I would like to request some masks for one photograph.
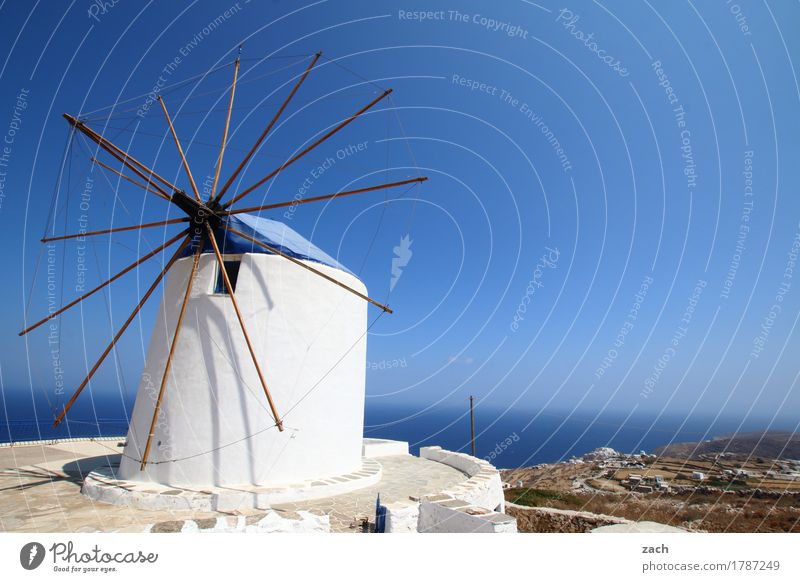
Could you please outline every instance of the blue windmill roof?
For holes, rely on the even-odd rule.
[[[222,253],[227,254],[259,253],[264,254],[275,254],[270,251],[230,231],[226,225],[266,244],[293,258],[312,261],[345,271],[351,272],[333,258],[289,227],[283,223],[249,214],[242,213],[223,217],[220,227],[215,230],[215,237]],[[202,253],[214,253],[210,241],[206,240]],[[188,246],[181,256],[191,256],[193,252]]]

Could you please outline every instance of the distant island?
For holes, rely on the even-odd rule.
[[[704,455],[725,453],[737,456],[741,455],[774,459],[800,459],[800,434],[787,431],[764,431],[721,435],[702,442],[690,442],[674,443],[656,448],[653,452],[660,457],[687,458],[697,458]]]

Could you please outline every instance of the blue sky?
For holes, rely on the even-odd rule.
[[[46,329],[18,338],[25,316],[31,322],[48,311],[47,255],[39,241],[44,231],[74,232],[84,211],[93,230],[165,218],[167,204],[92,167],[80,139],[71,145],[56,189],[69,133],[61,112],[85,115],[92,126],[188,189],[159,110],[137,113],[159,78],[198,182],[211,173],[223,122],[232,59],[243,42],[242,67],[224,173],[230,172],[284,98],[311,55],[320,49],[325,55],[241,180],[241,187],[251,184],[322,132],[391,86],[393,96],[247,199],[253,203],[291,199],[302,188],[312,196],[423,173],[431,180],[413,190],[384,192],[265,216],[282,220],[361,275],[374,297],[388,300],[396,312],[375,322],[369,338],[368,402],[413,407],[461,405],[470,392],[499,409],[686,415],[690,413],[796,422],[800,280],[791,250],[800,230],[797,166],[800,44],[792,32],[800,7],[784,2],[545,2],[459,3],[322,1],[309,3],[229,2],[70,4],[3,2],[0,131],[11,140],[2,171],[1,236],[7,262],[1,314],[3,389],[59,399]],[[65,394],[74,388],[160,268],[152,261],[61,319],[57,330]],[[178,231],[173,227],[100,239],[79,249],[75,243],[59,245],[52,256],[59,303],[70,299],[83,276],[88,286],[106,278]],[[93,394],[116,398],[135,391],[157,304],[152,300],[120,346],[117,365],[109,359],[92,384]],[[412,254],[391,291],[393,250],[408,235]]]

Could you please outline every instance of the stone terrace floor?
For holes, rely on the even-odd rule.
[[[111,440],[95,441],[86,440],[39,445],[0,447],[0,531],[31,532],[92,532],[97,531],[142,532],[150,525],[170,521],[212,518],[227,514],[185,511],[150,511],[96,502],[79,494],[84,475],[98,466],[119,463],[120,443]],[[353,492],[323,499],[276,505],[272,508],[281,513],[291,514],[299,510],[318,510],[330,515],[331,530],[337,532],[360,532],[359,523],[363,517],[374,522],[375,502],[379,492],[383,504],[435,494],[467,479],[466,474],[442,464],[412,456],[393,456],[376,459],[383,467],[382,479],[378,484]],[[247,514],[264,513],[252,509]]]

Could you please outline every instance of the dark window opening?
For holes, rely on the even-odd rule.
[[[231,284],[232,290],[235,291],[240,267],[240,260],[225,260],[223,263]],[[218,266],[216,281],[214,291],[215,294],[229,294],[224,280],[223,273]]]

